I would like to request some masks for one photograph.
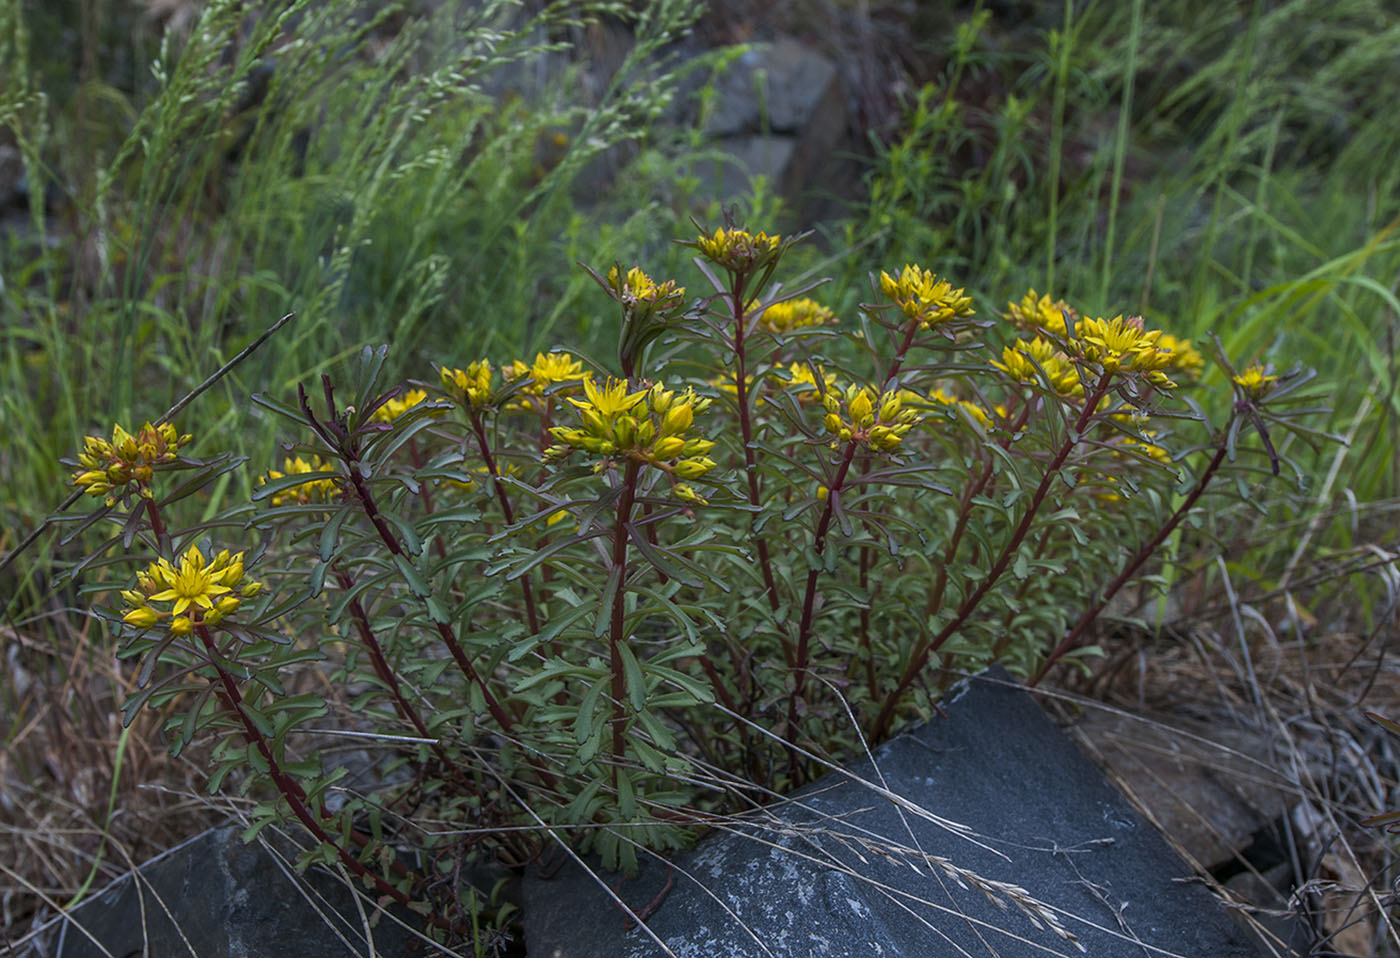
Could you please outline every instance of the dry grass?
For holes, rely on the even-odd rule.
[[[198,745],[176,759],[166,749],[162,714],[140,713],[123,737],[121,703],[136,685],[136,665],[117,661],[95,622],[56,605],[38,622],[26,622],[0,630],[5,657],[0,738],[0,862],[11,863],[0,879],[0,926],[11,943],[54,913],[52,903],[69,903],[81,889],[98,890],[128,869],[212,825],[223,816],[193,796],[203,778]]]

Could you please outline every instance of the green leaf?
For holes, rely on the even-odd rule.
[[[642,668],[628,642],[623,641],[618,644],[619,654],[622,661],[624,676],[630,702],[634,710],[639,712],[645,708],[647,697],[647,687]]]

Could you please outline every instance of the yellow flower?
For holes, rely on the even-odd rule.
[[[1143,373],[1148,381],[1164,388],[1171,388],[1175,385],[1162,371],[1169,363],[1171,354],[1157,345],[1162,333],[1157,330],[1145,330],[1140,317],[1126,319],[1120,315],[1110,320],[1087,318],[1078,325],[1076,345],[1081,357],[1102,367],[1106,373],[1131,372]]]
[[[421,389],[410,389],[400,397],[388,400],[377,408],[371,418],[375,421],[389,424],[413,407],[427,400],[427,393]]]
[[[1038,337],[1029,342],[1019,339],[1003,350],[1002,362],[992,362],[993,366],[1005,372],[1014,380],[1024,383],[1039,383],[1038,366],[1056,392],[1063,396],[1080,396],[1084,393],[1077,369],[1067,356],[1048,340]]]
[[[1204,359],[1188,340],[1181,339],[1164,331],[1157,342],[1158,348],[1169,353],[1166,368],[1191,380],[1198,378],[1204,368]]]
[[[890,452],[897,448],[908,433],[922,420],[915,408],[907,408],[904,398],[904,391],[888,392],[877,395],[867,387],[850,385],[844,391],[834,390],[827,392],[823,400],[826,415],[823,420],[823,426],[832,439],[833,446],[852,441],[866,444],[878,452]]]
[[[521,384],[520,391],[524,395],[508,404],[506,410],[511,411],[542,411],[545,407],[544,396],[569,395],[577,392],[577,386],[591,377],[591,372],[583,370],[583,363],[565,352],[552,352],[548,354],[538,353],[532,366],[518,360],[501,367],[502,377],[508,382],[513,382],[524,377],[526,381]]]
[[[549,431],[558,444],[545,451],[546,460],[562,459],[577,450],[602,457],[596,468],[600,470],[616,458],[661,468],[673,481],[673,493],[689,501],[704,502],[693,489],[681,493],[674,479],[696,479],[717,465],[708,456],[715,443],[690,435],[695,415],[708,408],[710,400],[697,396],[691,388],[678,393],[655,383],[646,389],[631,391],[628,381],[609,379],[601,388],[591,380],[583,380],[585,399],[569,399],[579,412],[580,426],[557,426]]]
[[[1008,303],[1008,316],[1018,325],[1030,331],[1042,331],[1061,338],[1067,337],[1066,312],[1073,318],[1076,314],[1063,300],[1052,301],[1048,295],[1038,295],[1032,287],[1019,303]]]
[[[680,306],[687,290],[671,279],[659,284],[637,267],[630,268],[624,275],[615,264],[609,271],[607,279],[610,289],[629,315],[644,314],[648,316],[656,312],[665,312]]]
[[[491,364],[486,359],[470,363],[465,369],[443,367],[440,371],[440,380],[445,391],[458,404],[476,408],[480,408],[490,405],[493,393],[493,376]]]
[[[242,600],[258,594],[262,588],[262,583],[244,579],[243,553],[231,554],[225,549],[208,561],[197,546],[191,546],[176,565],[161,557],[138,576],[139,590],[124,590],[121,595],[128,608],[122,618],[124,622],[138,628],[149,628],[168,618],[171,634],[179,635],[188,634],[198,624],[214,624],[237,610]],[[168,608],[157,608],[157,604],[168,604]]]
[[[727,229],[720,227],[712,234],[698,236],[696,244],[704,256],[723,268],[736,272],[758,271],[772,264],[780,253],[782,241],[781,235],[770,236],[764,232],[752,233],[745,230]]]
[[[809,298],[801,298],[772,304],[759,316],[759,325],[773,333],[786,333],[801,328],[831,324],[836,322],[835,314],[828,308]]]
[[[1246,398],[1257,401],[1265,397],[1272,391],[1279,377],[1277,375],[1267,374],[1264,367],[1256,362],[1249,365],[1243,372],[1232,377],[1233,383],[1240,388]]]
[[[337,478],[323,477],[292,486],[271,496],[271,505],[275,507],[287,504],[306,504],[332,501],[337,495],[339,490]],[[300,474],[321,473],[331,471],[331,466],[314,454],[310,462],[299,456],[284,458],[284,471],[271,470],[259,480],[259,486],[271,481]]]
[[[880,284],[882,292],[897,305],[909,318],[917,320],[923,329],[961,317],[971,317],[974,313],[970,297],[966,296],[963,289],[954,289],[948,281],[940,279],[934,273],[919,266],[908,264],[893,276],[886,272],[881,271]]]
[[[180,446],[192,442],[192,435],[179,435],[170,422],[155,426],[148,421],[133,435],[115,423],[110,441],[94,435],[85,437],[83,450],[76,456],[80,469],[72,473],[71,481],[88,495],[105,498],[108,505],[115,505],[115,493],[133,483],[141,495],[150,496],[149,483],[153,476],[155,466],[176,462]]]

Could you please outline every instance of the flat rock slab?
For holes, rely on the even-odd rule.
[[[356,905],[350,889],[335,876],[313,870],[299,877],[261,843],[243,844],[238,827],[212,828],[108,886],[39,933],[32,953],[48,958],[88,958],[150,955],[154,958],[297,958],[305,956],[402,955],[416,953],[414,936],[387,918],[368,930],[365,919],[374,913],[373,902]],[[366,941],[367,930],[375,940],[373,950]]]
[[[626,930],[624,913],[594,877],[572,863],[547,880],[532,865],[523,884],[527,942],[531,958],[651,958],[669,953],[684,958],[745,958],[998,956],[1008,958],[1064,955],[1241,958],[1261,953],[1183,862],[1023,691],[999,669],[957,687],[943,703],[946,715],[902,734],[875,752],[878,773],[868,760],[827,776],[782,802],[710,835],[687,853],[646,861],[635,879],[601,876],[634,911],[643,911],[671,884],[643,929]]]

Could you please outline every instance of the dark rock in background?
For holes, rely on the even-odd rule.
[[[1241,958],[1260,954],[1249,938],[1182,861],[1031,700],[999,671],[956,688],[944,704],[947,715],[902,735],[875,752],[879,772],[867,761],[827,776],[780,804],[743,818],[668,864],[648,859],[635,879],[605,878],[634,911],[644,910],[673,881],[646,925],[678,957],[930,956],[995,953],[1005,958],[1081,953],[1075,943],[1053,929],[1056,922],[1093,956],[1175,955],[1193,958]],[[524,884],[527,945],[536,958],[648,958],[665,953],[642,929],[625,930],[625,915],[593,878],[572,863],[547,881],[531,866]]]
[[[208,830],[141,867],[138,888],[132,874],[118,880],[39,932],[33,953],[48,958],[98,958],[106,953],[120,958],[148,954],[154,958],[268,958],[343,955],[404,956],[417,944],[413,934],[386,915],[371,929],[365,920],[374,914],[373,902],[354,902],[351,890],[337,877],[314,869],[299,877],[260,842],[244,845],[235,826]],[[365,942],[367,930],[373,937],[373,952]]]

